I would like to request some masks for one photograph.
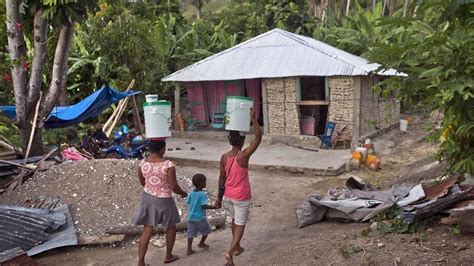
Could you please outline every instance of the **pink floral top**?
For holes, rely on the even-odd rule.
[[[161,198],[168,198],[172,197],[172,192],[171,188],[168,183],[167,176],[167,172],[169,168],[175,167],[174,163],[168,160],[161,162],[157,162],[153,163],[142,160],[139,164],[142,174],[145,179],[144,191],[149,194]]]

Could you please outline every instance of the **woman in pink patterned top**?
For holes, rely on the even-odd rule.
[[[139,163],[138,176],[141,184],[144,188],[139,208],[138,208],[132,221],[136,225],[143,225],[144,229],[139,241],[139,260],[138,265],[145,265],[144,259],[153,230],[153,226],[160,224],[167,229],[166,236],[166,255],[164,263],[169,263],[179,259],[179,256],[173,255],[172,252],[176,236],[176,229],[175,225],[180,222],[180,217],[175,203],[172,197],[173,192],[186,198],[187,193],[182,190],[177,182],[175,166],[172,162],[163,158],[166,149],[166,145],[165,141],[152,141],[149,147],[151,155],[146,159]]]

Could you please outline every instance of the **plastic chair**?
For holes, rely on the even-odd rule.
[[[335,122],[330,122],[332,121],[328,122],[325,129],[325,133],[322,135],[317,135],[317,137],[321,140],[321,144],[320,148],[327,149],[332,147],[332,136],[335,130],[336,124]]]
[[[216,129],[220,129],[224,128],[225,124],[225,113],[214,113],[212,120],[212,128]]]

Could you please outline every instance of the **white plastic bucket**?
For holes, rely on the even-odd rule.
[[[146,137],[149,139],[156,138],[170,137],[171,135],[170,126],[171,128],[171,102],[165,101],[156,101],[154,102],[147,102],[143,104],[144,112]]]
[[[362,147],[358,147],[354,150],[357,152],[361,153],[361,155],[360,162],[364,163],[364,161],[365,163],[368,157],[368,150],[366,148]]]
[[[407,131],[408,123],[408,121],[406,120],[402,120],[404,119],[400,120],[400,131],[404,132]]]
[[[230,130],[246,132],[250,132],[250,110],[253,105],[252,99],[247,97],[241,96],[227,96],[226,118],[225,129]]]
[[[158,101],[158,95],[154,94],[150,94],[145,96],[147,104],[148,103],[154,102]]]

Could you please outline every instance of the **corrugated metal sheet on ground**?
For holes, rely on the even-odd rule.
[[[22,250],[27,251],[29,256],[57,247],[71,245],[75,245],[78,243],[74,228],[73,222],[67,205],[63,205],[53,210],[45,209],[37,209],[20,207],[14,206],[0,205],[0,252],[17,247],[20,247]]]
[[[387,76],[406,76],[406,74],[390,69],[383,71],[379,71],[380,64],[372,63],[361,57],[349,53],[312,38],[292,33],[279,29],[274,29],[235,46],[200,61],[171,74],[162,80],[183,82],[202,81],[231,80],[304,76],[353,76],[368,75],[372,73]]]

